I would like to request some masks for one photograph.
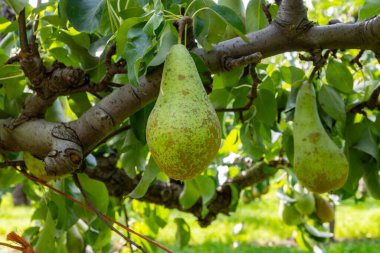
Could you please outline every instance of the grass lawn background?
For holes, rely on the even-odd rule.
[[[184,253],[206,252],[224,253],[237,252],[242,253],[255,252],[282,252],[306,252],[293,244],[291,239],[294,227],[284,225],[278,215],[278,208],[279,200],[275,195],[275,189],[263,197],[261,201],[254,201],[249,204],[239,204],[237,211],[229,216],[219,215],[217,220],[207,228],[200,228],[192,215],[179,212],[175,210],[171,212],[168,225],[160,231],[157,241],[177,252]],[[380,202],[369,198],[366,202],[356,203],[352,200],[345,201],[337,207],[335,233],[337,243],[326,246],[328,252],[377,253],[380,248]],[[4,241],[7,233],[15,231],[21,235],[24,229],[34,224],[30,219],[33,212],[33,208],[23,207],[13,207],[10,195],[4,196],[0,205],[0,241]],[[190,245],[180,250],[175,244],[176,238],[175,232],[176,228],[174,221],[176,217],[183,217],[192,228]],[[132,228],[138,231],[144,232],[144,224],[136,222]],[[0,252],[17,252],[0,246]],[[115,234],[114,239],[120,240]]]

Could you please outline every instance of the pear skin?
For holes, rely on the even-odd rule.
[[[301,215],[294,206],[294,205],[286,203],[280,202],[279,213],[279,215],[283,222],[287,225],[291,226],[296,225],[300,225],[298,224],[302,223],[302,217]]]
[[[335,210],[332,204],[330,203],[324,198],[318,194],[314,194],[315,199],[316,211],[315,209],[316,215],[322,223],[328,223],[333,221],[335,217]]]
[[[196,67],[192,58],[185,46],[179,44],[172,47],[165,61],[159,96],[153,109],[148,119],[146,135],[149,148],[154,159],[161,170],[171,178],[179,180],[186,180],[194,178],[202,172],[211,163],[219,149],[221,141],[221,129],[219,121],[215,111],[205,91]]]
[[[320,120],[317,107],[315,91],[312,82],[304,82],[301,87],[298,93],[296,103],[294,121],[294,171],[301,184],[312,192],[321,193],[337,190],[343,186],[347,179],[349,168],[348,162],[343,152],[330,138],[326,132]]]

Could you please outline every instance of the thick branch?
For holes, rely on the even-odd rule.
[[[183,183],[176,181],[164,182],[160,181],[156,181],[151,184],[146,194],[139,200],[164,206],[164,207],[194,214],[198,219],[201,226],[208,226],[216,217],[220,213],[228,214],[231,210],[230,209],[232,197],[231,188],[231,184],[235,184],[238,189],[242,189],[248,186],[259,183],[272,176],[277,170],[278,166],[284,164],[284,160],[280,159],[272,162],[268,165],[260,162],[251,168],[244,171],[239,175],[229,180],[224,184],[220,186],[216,189],[216,194],[214,198],[208,206],[209,212],[206,217],[202,217],[202,210],[203,206],[200,198],[190,209],[183,209],[179,200],[184,187]],[[112,155],[106,158],[103,157],[97,158],[98,166],[94,169],[87,168],[83,171],[92,178],[99,180],[105,183],[109,191],[110,195],[121,197],[129,194],[136,187],[139,182],[140,178],[133,179],[128,177],[126,173],[122,170],[118,170],[115,166],[117,161],[117,155]]]
[[[376,16],[375,18],[362,22],[351,24],[340,23],[326,26],[311,26],[311,23],[307,21],[301,23],[297,26],[289,26],[278,19],[274,22],[265,28],[256,32],[248,34],[249,43],[244,42],[241,38],[236,38],[222,42],[214,46],[211,51],[207,52],[200,48],[194,49],[193,52],[201,56],[212,72],[217,72],[226,71],[225,59],[232,58],[238,58],[260,52],[265,58],[286,52],[295,52],[304,51],[309,52],[315,49],[364,49],[380,52],[380,16]]]
[[[247,35],[250,42],[248,44],[239,38],[228,40],[215,45],[210,52],[206,52],[200,48],[192,50],[202,57],[212,72],[225,71],[229,68],[225,63],[238,62],[245,64],[244,57],[260,53],[263,58],[291,51],[305,51],[310,52],[317,49],[346,49],[351,48],[372,50],[380,53],[380,20],[379,16],[364,22],[353,24],[337,24],[325,26],[313,26],[300,14],[297,20],[302,22],[289,24],[282,19],[278,19],[267,27],[259,31]],[[114,91],[85,113],[77,120],[66,125],[74,131],[79,140],[77,144],[81,146],[85,153],[92,149],[117,126],[127,118],[156,98],[158,94],[162,69],[158,69],[140,78],[140,87],[134,87],[128,84]],[[0,124],[0,134],[3,149],[17,151],[26,150],[39,157],[45,159],[52,150],[53,142],[51,136],[51,124],[45,121],[26,122],[10,131],[9,122],[2,120]],[[290,11],[290,6],[294,6],[295,12],[301,13],[299,0],[295,1],[289,1],[282,2],[282,11]],[[30,134],[35,130],[40,136],[48,138],[30,138]],[[74,167],[67,169],[58,169],[60,173],[64,171],[70,172]],[[23,136],[21,138],[15,136]]]
[[[106,136],[116,126],[157,97],[161,80],[162,69],[158,69],[148,75],[140,78],[140,86],[136,88],[131,85],[124,86],[116,90],[101,101],[95,106],[89,110],[76,121],[70,123],[71,128],[76,129],[77,134],[80,139],[86,153],[89,149],[90,150]]]

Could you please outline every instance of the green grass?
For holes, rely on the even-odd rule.
[[[278,217],[278,207],[279,201],[273,191],[263,197],[262,201],[255,201],[246,205],[239,205],[237,211],[229,216],[219,215],[217,220],[206,228],[200,228],[194,216],[176,211],[171,212],[168,224],[165,228],[159,231],[157,241],[177,252],[186,253],[206,252],[211,253],[230,253],[235,252],[244,253],[253,252],[258,253],[263,252],[280,253],[297,253],[305,251],[296,246],[292,238],[294,227],[284,225]],[[332,253],[345,253],[349,252],[356,253],[377,253],[380,246],[380,202],[369,198],[366,202],[357,204],[350,200],[337,207],[336,222],[336,238],[338,242],[326,246],[327,252]],[[22,234],[23,230],[33,224],[30,219],[34,209],[26,207],[13,207],[10,195],[5,195],[0,205],[0,241],[4,241],[6,234],[12,231]],[[174,220],[177,216],[185,219],[191,227],[191,239],[189,245],[181,250],[175,245],[176,237],[176,228]],[[133,229],[141,230],[142,225],[137,222],[133,225]],[[13,252],[0,247],[0,252]],[[239,232],[235,229],[240,226]]]

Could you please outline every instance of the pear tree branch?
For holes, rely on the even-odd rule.
[[[217,187],[215,196],[208,206],[209,212],[204,218],[202,215],[203,204],[200,198],[190,209],[184,209],[180,203],[180,196],[184,188],[184,184],[178,181],[173,180],[169,182],[155,181],[150,185],[146,193],[142,198],[137,200],[161,205],[167,208],[179,210],[183,212],[191,213],[198,218],[200,226],[205,227],[211,224],[218,214],[222,213],[227,215],[232,211],[230,207],[232,199],[231,187],[235,186],[239,191],[244,188],[261,182],[275,174],[279,168],[287,165],[287,161],[281,158],[279,158],[267,164],[260,162],[249,167],[237,176],[228,180],[223,184]],[[141,178],[131,178],[122,170],[116,168],[117,154],[112,154],[107,157],[97,156],[97,166],[94,168],[86,168],[82,171],[92,178],[104,182],[111,196],[122,197],[128,195],[136,187]]]
[[[91,108],[77,120],[65,123],[52,123],[40,118],[34,118],[21,121],[18,125],[14,125],[11,119],[0,119],[0,140],[2,149],[7,151],[27,151],[44,160],[46,164],[50,164],[47,170],[52,174],[61,174],[70,173],[76,170],[81,162],[84,154],[98,145],[105,137],[125,120],[157,97],[161,79],[162,68],[158,68],[140,78],[140,86],[125,85],[116,89]],[[260,53],[263,59],[272,56],[288,52],[311,52],[324,49],[334,50],[339,49],[350,49],[371,50],[380,55],[380,16],[361,22],[353,23],[340,23],[324,26],[317,26],[307,19],[307,11],[301,0],[282,0],[276,19],[264,29],[248,34],[249,44],[240,38],[236,38],[221,42],[213,46],[210,51],[198,48],[191,50],[201,57],[212,72],[227,71],[232,67],[225,62],[247,62],[238,60]],[[37,53],[33,52],[32,57],[28,57],[29,50],[26,55],[20,54],[20,63],[26,73],[26,65],[31,64],[35,70],[37,66],[36,79],[32,83],[39,84],[39,78],[48,74],[41,63],[32,64],[31,60],[39,59]],[[43,109],[47,106],[38,102]]]

